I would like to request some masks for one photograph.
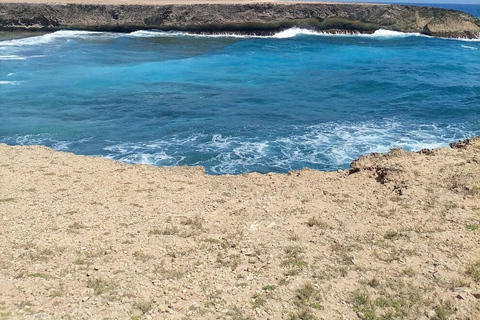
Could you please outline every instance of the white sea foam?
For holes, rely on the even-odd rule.
[[[186,36],[191,37],[220,38],[264,38],[285,39],[292,38],[303,35],[318,36],[337,36],[360,37],[377,38],[381,39],[402,38],[413,36],[422,36],[421,34],[415,33],[405,33],[381,29],[376,31],[372,34],[352,33],[331,33],[319,31],[315,31],[303,28],[292,27],[269,36],[228,33],[229,32],[214,34],[200,34],[176,31],[145,30],[136,31],[128,34],[129,37],[138,37],[142,38],[157,37],[182,37]]]
[[[309,29],[293,27],[279,32],[273,35],[268,36],[227,33],[229,32],[214,34],[200,34],[177,31],[142,30],[129,33],[105,32],[70,30],[63,30],[39,36],[3,41],[0,42],[0,48],[5,47],[15,47],[30,46],[55,43],[57,41],[68,41],[74,39],[97,40],[105,40],[123,37],[143,38],[162,37],[193,37],[216,38],[238,38],[242,39],[257,38],[288,39],[303,35],[315,36],[346,37],[359,37],[381,39],[389,39],[411,37],[415,36],[428,37],[417,33],[405,33],[394,31],[380,29],[371,34],[354,33],[329,33],[321,31],[314,31]],[[474,39],[460,39],[458,40],[479,41]],[[6,55],[1,57],[10,57]],[[20,56],[11,56],[15,58]]]
[[[27,57],[16,55],[0,55],[0,60],[25,60],[26,58]]]
[[[380,29],[371,34],[368,34],[356,32],[346,32],[348,33],[340,32],[335,33],[320,31],[313,31],[308,29],[296,28],[295,27],[280,32],[270,37],[273,38],[290,38],[301,35],[306,35],[327,36],[336,37],[340,36],[349,37],[354,37],[377,38],[381,39],[402,38],[414,36],[423,36],[418,33],[406,33],[388,30]]]
[[[378,38],[402,38],[415,36],[416,37],[428,37],[428,36],[420,34],[421,33],[407,33],[395,31],[381,29],[377,30],[372,34],[360,34],[360,36]]]
[[[273,35],[274,36],[269,36],[267,37],[281,39],[292,38],[301,35],[323,35],[322,33],[313,31],[312,30],[299,28],[293,27],[295,28],[290,28],[279,32]]]
[[[189,34],[185,32],[175,31],[170,31],[150,30],[138,30],[140,31],[135,31],[128,34],[126,35],[129,37],[147,38],[156,37],[172,37],[185,36]]]
[[[385,152],[399,147],[411,150],[420,150],[424,148],[446,147],[450,142],[478,135],[478,132],[469,131],[473,124],[456,124],[446,125],[405,123],[393,119],[379,122],[369,121],[360,123],[340,122],[332,122],[309,126],[295,126],[288,129],[283,128],[275,135],[262,138],[216,134],[196,133],[184,136],[172,135],[155,140],[138,143],[105,141],[94,142],[104,144],[103,152],[98,155],[129,163],[153,164],[158,166],[191,165],[207,166],[208,172],[215,174],[236,173],[251,171],[288,171],[305,167],[333,170],[340,168],[346,168],[353,159],[361,155],[376,152]],[[77,152],[78,144],[89,143],[89,139],[74,141],[54,140],[51,135],[28,135],[4,139],[0,142],[19,144],[35,144],[48,145],[58,150],[67,150]],[[478,128],[477,123],[472,126]]]
[[[462,45],[461,47],[465,49],[474,50],[478,50],[478,48],[470,46]]]
[[[117,38],[123,35],[119,33],[105,32],[86,31],[76,30],[61,30],[55,32],[38,36],[9,40],[0,42],[0,47],[12,47],[31,46],[36,45],[49,44],[59,40],[80,39],[108,39]]]
[[[8,77],[15,75],[15,73],[8,73],[7,76]]]
[[[438,126],[434,124],[404,124],[395,120],[390,121],[355,123],[334,122],[305,127],[301,126],[279,132],[279,136],[259,138],[198,133],[187,136],[169,136],[145,143],[114,143],[104,148],[108,157],[130,163],[146,163],[163,166],[183,164],[207,166],[209,172],[217,174],[234,173],[256,170],[265,171],[287,171],[304,167],[330,169],[345,168],[355,158],[362,154],[369,154],[375,152],[386,152],[393,148],[401,147],[410,150],[420,150],[424,148],[435,148],[447,146],[449,142],[475,135],[479,132],[471,132],[465,129],[468,125],[461,124],[446,126]],[[192,153],[202,159],[192,163]]]
[[[0,81],[0,85],[19,85],[20,83],[20,81]]]
[[[178,31],[172,31],[150,30],[139,30],[141,31],[136,31],[128,34],[129,37],[145,38],[160,37],[187,37],[210,38],[260,38],[266,36],[246,35],[238,34],[227,32],[219,33],[215,34],[199,33],[193,33]]]

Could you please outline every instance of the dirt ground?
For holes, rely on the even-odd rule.
[[[247,174],[235,176],[209,176],[199,167],[160,168],[144,165],[128,165],[106,159],[73,155],[38,146],[24,147],[0,145],[0,319],[346,319],[480,319],[480,137],[451,147],[414,153],[399,150],[363,157],[353,162],[352,170],[335,172],[305,170],[282,174]]]

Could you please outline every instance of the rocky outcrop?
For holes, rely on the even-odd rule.
[[[79,29],[105,31],[131,31],[145,29],[178,30],[209,33],[224,32],[267,34],[294,26],[333,32],[371,33],[379,29],[384,29],[405,32],[413,32],[442,37],[478,38],[480,34],[480,20],[466,13],[458,11],[425,7],[393,5],[369,5],[306,3],[291,4],[269,3],[241,4],[203,4],[181,5],[123,5],[47,4],[5,3],[0,5],[0,31],[22,31],[26,30],[51,31],[63,29]]]

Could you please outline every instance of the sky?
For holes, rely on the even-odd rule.
[[[328,1],[345,2],[370,2],[391,3],[427,3],[448,4],[479,4],[480,6],[480,0],[330,0]]]

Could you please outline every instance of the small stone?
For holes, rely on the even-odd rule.
[[[473,295],[476,299],[480,299],[480,293],[474,293]]]
[[[432,318],[436,317],[436,312],[433,310],[428,310],[425,314],[425,315],[428,319],[432,319]]]
[[[461,300],[466,300],[466,298],[461,294],[459,294],[455,297]]]

